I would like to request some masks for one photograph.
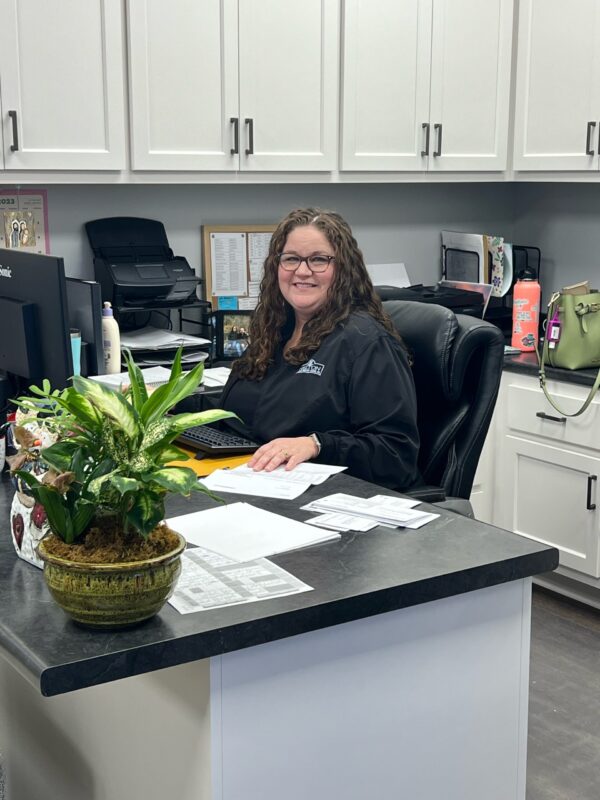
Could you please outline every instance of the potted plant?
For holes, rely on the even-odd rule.
[[[180,555],[185,548],[185,539],[164,524],[164,499],[168,493],[187,495],[194,491],[206,491],[191,468],[168,465],[171,461],[188,459],[187,454],[172,444],[176,436],[190,426],[207,423],[235,415],[221,410],[166,415],[178,403],[193,392],[202,378],[202,363],[184,375],[178,351],[168,382],[149,394],[140,369],[126,356],[130,385],[124,393],[83,377],[73,377],[72,386],[62,391],[52,390],[47,380],[41,388],[31,387],[34,397],[21,397],[17,402],[23,411],[43,416],[45,426],[57,435],[58,441],[38,453],[49,469],[40,480],[33,472],[20,469],[13,472],[45,511],[51,532],[41,540],[37,551],[44,564],[44,576],[54,598],[75,621],[96,627],[111,627],[135,624],[156,614],[171,594],[180,572]]]

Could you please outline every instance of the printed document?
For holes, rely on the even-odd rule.
[[[285,596],[312,590],[312,588],[281,568],[266,559],[258,559],[242,563],[201,547],[186,550],[181,559],[182,571],[174,593],[169,602],[179,613],[183,614]]]
[[[230,470],[216,470],[201,481],[209,489],[218,493],[219,491],[283,499],[296,499],[312,485],[321,484],[331,476],[347,468],[343,467],[303,462],[292,470],[288,471],[282,466],[270,472],[263,471],[257,472],[245,464]]]
[[[414,506],[419,505],[420,501],[408,498],[400,498],[381,495],[377,495],[368,499],[360,498],[341,493],[337,493],[320,499],[303,506],[303,510],[308,510],[326,513],[333,512],[340,512],[366,518],[387,526],[417,529],[440,516],[438,514],[415,510]]]
[[[181,533],[188,542],[215,552],[238,562],[244,562],[340,538],[339,533],[319,529],[245,503],[232,503],[166,520],[169,526]]]

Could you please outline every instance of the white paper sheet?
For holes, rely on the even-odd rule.
[[[141,329],[121,333],[121,347],[128,348],[133,352],[137,350],[150,350],[175,349],[180,346],[189,347],[210,344],[210,340],[178,332],[174,332],[163,329],[159,329],[152,326],[147,326]]]
[[[311,485],[317,485],[324,482],[333,475],[343,471],[348,468],[341,466],[337,466],[307,462],[303,462],[297,466],[292,470],[285,470],[283,465],[270,472],[256,472],[246,464],[241,465],[230,471],[237,475],[254,478],[255,477],[264,477],[269,479],[282,480],[287,480],[296,483],[304,483],[308,482]]]
[[[166,520],[168,525],[182,534],[187,541],[237,561],[243,562],[340,538],[339,534],[319,529],[258,508],[246,503],[234,503]]]
[[[348,514],[336,513],[325,513],[307,520],[304,522],[317,526],[339,531],[352,531],[365,532],[372,529],[378,525],[377,521]]]
[[[147,387],[156,387],[164,384],[168,382],[170,377],[170,369],[160,366],[146,368],[141,370],[145,383]],[[90,379],[117,389],[129,386],[130,382],[129,373],[126,371],[119,374],[90,376]]]
[[[411,282],[404,264],[399,262],[398,263],[378,264],[367,264],[366,267],[373,284],[381,286],[407,287],[411,285]]]
[[[223,492],[291,500],[297,498],[311,486],[310,481],[301,482],[282,479],[275,479],[268,477],[266,473],[262,473],[240,474],[233,470],[223,470],[219,469],[214,471],[208,476],[200,481],[211,491],[216,493]]]
[[[302,507],[305,510],[317,511],[325,513],[332,512],[339,512],[374,520],[381,524],[413,528],[417,528],[438,517],[438,514],[413,510],[419,501],[408,498],[398,498],[381,495],[366,499],[356,497],[342,493],[338,493],[321,498]]]
[[[208,368],[204,370],[202,383],[207,387],[211,387],[224,386],[228,379],[232,369],[225,367],[215,367],[213,368]]]
[[[182,571],[174,593],[169,602],[180,613],[184,614],[284,596],[312,590],[312,588],[281,568],[266,559],[257,559],[243,564],[201,547],[186,550],[182,557]]]

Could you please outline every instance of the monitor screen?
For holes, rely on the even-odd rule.
[[[29,382],[38,383],[44,378],[48,378],[53,388],[64,388],[73,374],[68,316],[67,297],[63,258],[0,248],[0,299],[4,308],[9,309],[16,325],[12,337],[0,343],[0,368]]]

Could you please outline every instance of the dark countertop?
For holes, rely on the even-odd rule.
[[[367,533],[345,533],[340,540],[275,556],[272,560],[314,588],[312,592],[181,616],[168,604],[157,617],[134,629],[114,632],[85,630],[72,623],[51,598],[45,586],[41,571],[16,557],[8,530],[9,509],[13,491],[6,477],[0,484],[0,510],[4,534],[0,539],[0,651],[46,695],[55,695],[224,653],[388,611],[439,599],[552,570],[558,565],[558,550],[443,510],[439,519],[416,531],[377,528]],[[293,502],[223,494],[230,502],[243,501],[302,520],[311,515],[298,507],[320,496],[341,491],[364,497],[391,492],[341,474],[310,490]],[[192,500],[170,498],[168,517],[215,505],[200,494]]]
[[[598,372],[596,369],[570,370],[550,367],[546,365],[545,372],[547,380],[559,380],[567,383],[583,385],[591,387],[594,383]],[[504,358],[504,370],[526,374],[538,377],[539,373],[539,366],[535,352],[526,352],[518,354],[507,354]]]

